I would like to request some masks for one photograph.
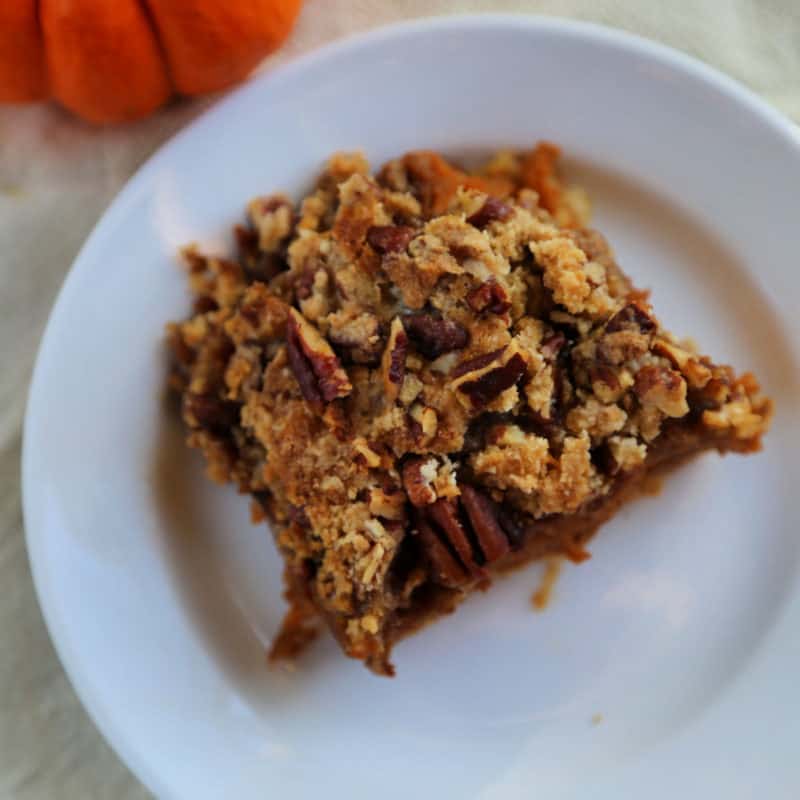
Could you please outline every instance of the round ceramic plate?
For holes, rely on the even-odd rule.
[[[92,234],[69,275],[47,327],[31,390],[24,449],[25,514],[35,581],[50,630],[69,676],[98,726],[130,767],[160,798],[369,797],[525,798],[714,797],[794,797],[800,778],[798,522],[798,405],[800,144],[791,124],[734,82],[682,55],[634,37],[593,26],[528,18],[487,16],[426,21],[387,29],[335,45],[249,84],[208,112],[155,155],[118,197]],[[671,476],[661,493],[626,508],[593,542],[590,562],[565,569],[548,610],[536,614],[529,603],[541,567],[521,571],[397,647],[395,680],[376,678],[323,639],[290,671],[268,669],[263,654],[282,614],[280,566],[267,529],[250,525],[246,500],[205,480],[199,455],[184,448],[181,429],[165,401],[164,323],[188,314],[190,298],[173,254],[186,241],[223,251],[231,246],[230,230],[251,195],[281,189],[300,195],[333,150],[363,148],[375,165],[412,147],[468,156],[503,146],[526,147],[543,137],[563,145],[571,178],[589,188],[596,219],[638,285],[650,287],[661,320],[679,334],[690,334],[719,359],[757,372],[777,403],[777,415],[764,452],[749,458],[705,456]]]

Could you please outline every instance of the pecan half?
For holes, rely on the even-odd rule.
[[[488,280],[481,284],[470,292],[467,297],[467,302],[471,309],[477,313],[487,312],[498,315],[503,314],[511,308],[511,302],[504,288],[494,280]]]
[[[425,549],[440,581],[443,574],[452,585],[486,577],[484,565],[496,562],[521,543],[522,531],[513,514],[500,507],[487,495],[477,488],[467,484],[459,484],[460,496],[458,500],[441,498],[424,509],[417,509],[418,528],[425,533],[422,542]]]
[[[467,582],[469,578],[469,574],[441,540],[433,528],[426,519],[420,517],[417,521],[417,530],[422,547],[428,559],[435,580],[444,586],[455,588]]]
[[[461,500],[486,563],[491,563],[499,559],[510,551],[510,543],[499,521],[494,504],[491,499],[471,486],[467,485],[461,485]]]
[[[468,344],[469,335],[466,329],[460,324],[425,313],[407,314],[403,319],[403,324],[406,332],[418,351],[430,359],[434,359],[447,352],[464,348]]]
[[[443,497],[431,505],[427,512],[428,518],[439,530],[451,547],[467,571],[476,577],[482,575],[482,570],[476,561],[471,542],[467,533],[459,518],[458,507],[455,501]]]
[[[513,207],[494,197],[488,197],[480,209],[467,218],[466,222],[478,228],[482,229],[491,222],[496,220],[503,221],[507,220],[513,213]]]
[[[373,226],[369,228],[366,235],[366,239],[370,246],[378,253],[382,255],[387,253],[404,251],[408,244],[415,234],[415,230],[411,227],[399,225],[388,225],[386,226]]]
[[[287,353],[290,367],[294,374],[304,398],[317,413],[321,413],[325,404],[337,398],[349,395],[352,389],[349,379],[329,344],[295,309],[291,309],[287,327]]]
[[[474,409],[485,406],[504,391],[514,385],[526,374],[527,368],[525,360],[519,353],[515,353],[503,364],[486,372],[476,379],[459,384],[458,389],[468,397]]]

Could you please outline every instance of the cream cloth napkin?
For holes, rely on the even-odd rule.
[[[32,587],[23,538],[19,470],[21,430],[25,400],[37,346],[54,297],[80,245],[114,195],[145,158],[167,138],[214,101],[208,99],[177,105],[141,123],[114,129],[92,129],[51,106],[0,108],[0,523],[0,797],[20,799],[130,800],[149,796],[99,736],[79,704],[49,642]],[[742,81],[795,120],[800,122],[800,3],[796,0],[675,0],[663,3],[630,0],[521,0],[502,2],[468,2],[461,0],[307,0],[296,30],[280,54],[264,64],[264,70],[345,34],[397,20],[433,14],[474,11],[515,11],[572,17],[616,26],[656,39],[700,58]]]

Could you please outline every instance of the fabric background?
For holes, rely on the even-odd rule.
[[[84,238],[126,180],[163,141],[214,102],[214,98],[180,103],[144,122],[118,128],[100,129],[85,126],[51,105],[0,108],[0,466],[0,798],[31,800],[40,798],[133,800],[149,796],[98,735],[76,698],[49,641],[34,594],[24,543],[19,474],[21,431],[27,389],[38,343],[54,297]],[[648,36],[698,57],[741,81],[800,123],[800,3],[796,0],[522,0],[471,2],[463,0],[307,0],[297,27],[281,53],[264,64],[264,70],[346,34],[397,20],[435,14],[474,11],[510,11],[557,15],[595,21]]]

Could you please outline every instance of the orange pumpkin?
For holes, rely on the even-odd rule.
[[[52,97],[83,118],[96,123],[120,122],[146,116],[167,101],[173,94],[195,95],[222,89],[244,78],[264,57],[284,41],[298,13],[301,0],[0,0],[0,102],[28,102]]]

